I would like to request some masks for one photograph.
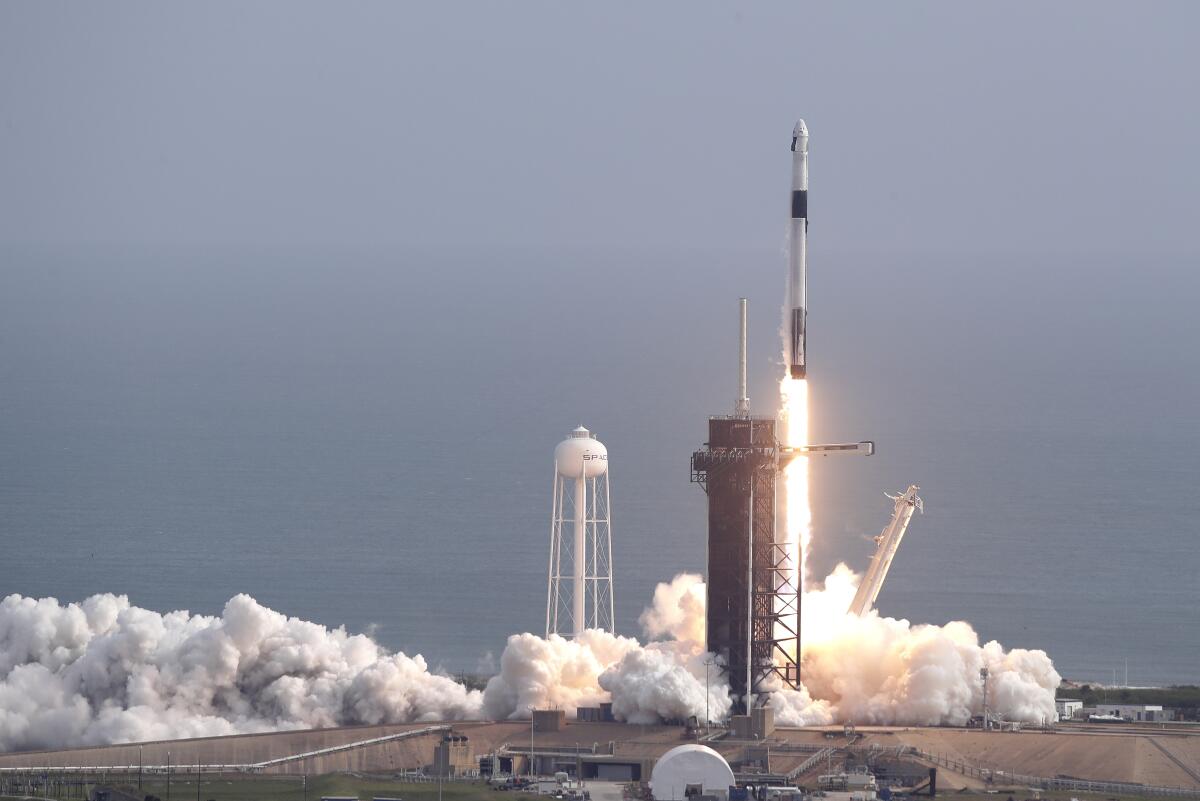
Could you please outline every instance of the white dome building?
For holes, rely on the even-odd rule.
[[[655,801],[683,801],[688,795],[689,788],[695,794],[727,796],[728,789],[735,784],[734,774],[726,760],[712,748],[697,744],[686,744],[675,747],[659,758],[652,771],[650,786]]]

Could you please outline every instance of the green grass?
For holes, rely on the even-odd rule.
[[[998,787],[991,790],[979,790],[975,789],[953,790],[939,787],[938,798],[943,798],[949,801],[967,801],[967,799],[980,799],[980,801],[1007,801],[1010,796],[1015,801],[1032,801],[1033,796],[1028,787],[1022,785],[1018,787]],[[1151,796],[1145,795],[1119,795],[1088,792],[1057,790],[1041,790],[1040,795],[1042,801],[1068,801],[1075,798],[1079,801],[1155,801],[1159,799],[1171,799],[1175,797],[1164,795]],[[1181,796],[1178,798],[1194,801],[1193,797]],[[928,795],[917,795],[912,798],[928,798]]]
[[[299,777],[268,776],[217,778],[202,778],[199,798],[203,801],[298,801],[317,801],[324,796],[357,797],[366,801],[376,797],[402,798],[406,801],[438,801],[438,787],[437,783],[414,783],[371,778],[360,778],[343,773],[308,777],[306,791]],[[537,801],[537,796],[521,793],[495,791],[483,782],[447,782],[442,785],[442,801]],[[153,795],[167,801],[166,782],[156,781],[144,781],[140,793],[136,786],[118,785],[113,786],[138,798]],[[195,780],[187,781],[181,777],[171,781],[170,801],[194,801],[197,797]]]
[[[1170,796],[1119,795],[1096,793],[1086,793],[1075,791],[1056,790],[1054,791],[1041,791],[1041,798],[1045,801],[1068,801],[1072,798],[1076,798],[1082,801],[1152,801],[1156,799],[1172,798]],[[1013,793],[1014,799],[1017,801],[1030,794],[1026,793],[1021,794]],[[1001,793],[999,797],[1007,801],[1008,793]],[[1185,795],[1179,798],[1190,798]]]
[[[304,801],[319,801],[322,796],[356,797],[363,801],[377,797],[401,798],[405,801],[438,801],[438,784],[414,783],[377,778],[360,778],[346,773],[307,777],[307,794],[298,776],[240,776],[225,778],[203,777],[200,788],[200,801]],[[442,801],[546,801],[531,794],[495,791],[483,782],[447,782],[442,785]],[[997,792],[968,791],[962,792],[944,790],[938,793],[951,801],[968,797],[991,801],[1006,801],[1010,795],[1017,801],[1025,801],[1033,797],[1025,787],[1010,790],[997,788]],[[1069,801],[1072,797],[1084,801],[1154,801],[1148,796],[1103,794],[1062,791],[1042,791],[1041,798],[1045,801]],[[138,799],[152,794],[166,801],[166,782],[157,780],[144,782],[141,792],[133,785],[114,783],[109,785]],[[197,798],[195,780],[187,781],[181,777],[171,781],[171,801],[193,801]],[[18,797],[0,795],[0,801],[10,801]]]
[[[1114,704],[1158,704],[1166,707],[1179,709],[1187,713],[1188,719],[1194,719],[1200,707],[1200,686],[1178,686],[1159,688],[1106,688],[1083,685],[1079,687],[1060,687],[1057,694],[1058,698],[1069,698],[1082,700],[1087,707],[1105,703]]]

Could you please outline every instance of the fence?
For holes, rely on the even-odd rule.
[[[838,750],[833,747],[827,747],[816,752],[810,757],[788,773],[786,778],[793,779],[802,775],[830,757]]]
[[[1115,782],[1104,782],[1075,779],[1039,777],[986,767],[951,758],[946,755],[928,752],[913,748],[908,753],[933,764],[969,777],[1002,784],[1024,785],[1049,790],[1079,791],[1120,795],[1187,798],[1200,798],[1200,789]]]
[[[788,746],[772,747],[772,752],[813,753],[813,757],[807,760],[792,772],[792,777],[800,775],[832,752],[840,751],[850,753],[918,759],[969,777],[991,782],[1037,787],[1043,789],[1103,793],[1107,794],[1200,799],[1200,789],[1171,786],[1146,785],[1133,783],[1092,781],[1079,779],[1039,777],[971,763],[941,754],[924,751],[913,746],[845,745],[838,747],[824,747],[806,744],[793,744]],[[1179,765],[1190,775],[1194,775],[1192,770],[1185,765]],[[1181,764],[1173,754],[1167,753],[1174,763]]]

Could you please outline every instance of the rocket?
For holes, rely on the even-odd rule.
[[[807,305],[806,290],[807,272],[806,249],[807,230],[808,150],[808,131],[804,121],[796,122],[791,142],[792,160],[791,223],[789,241],[788,305],[791,311],[790,319],[789,376],[794,379],[804,379],[806,375],[806,325]]]

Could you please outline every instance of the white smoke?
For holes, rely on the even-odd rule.
[[[638,620],[647,638],[653,640],[669,639],[690,644],[695,649],[701,649],[706,638],[705,625],[706,587],[700,575],[684,573],[676,576],[669,582],[657,584],[651,606],[644,609]]]
[[[679,721],[695,715],[701,721],[707,713],[717,720],[726,718],[732,706],[728,688],[718,666],[712,665],[708,682],[705,677],[705,654],[675,647],[668,643],[652,643],[643,648],[632,651],[599,677],[599,684],[611,693],[614,717],[632,723],[654,724],[663,721]]]
[[[609,699],[607,692],[599,686],[599,676],[629,652],[640,647],[635,639],[612,635],[602,630],[589,630],[573,640],[554,635],[544,638],[529,633],[510,635],[500,661],[500,673],[488,682],[484,695],[484,711],[489,718],[497,719],[529,717],[530,708],[560,708],[573,712],[578,706],[594,706]]]
[[[777,722],[783,725],[823,725],[838,722],[922,725],[962,725],[982,710],[981,666],[989,669],[989,710],[1007,720],[1037,723],[1055,720],[1054,693],[1061,680],[1045,652],[1016,649],[1007,653],[996,641],[981,646],[970,624],[954,621],[943,626],[915,625],[871,612],[861,617],[847,613],[860,577],[841,564],[826,579],[822,588],[805,592],[802,607],[804,685],[798,690],[785,689],[777,679],[769,688]],[[591,630],[575,640],[526,634],[511,636],[501,661],[501,673],[489,682],[485,695],[485,711],[493,718],[526,717],[533,706],[571,709],[610,700],[617,719],[643,724],[705,715],[706,705],[714,721],[726,718],[731,707],[730,689],[720,665],[704,663],[712,657],[703,650],[705,588],[699,576],[684,574],[656,587],[653,604],[639,617],[647,638],[663,638],[643,645],[632,639]],[[706,700],[706,666],[710,693]]]
[[[724,720],[732,706],[727,678],[703,647],[705,588],[699,576],[686,573],[656,587],[653,604],[640,617],[647,643],[593,629],[576,638],[511,635],[500,658],[500,669],[481,694],[430,670],[422,657],[388,652],[368,637],[287,617],[242,594],[230,600],[219,617],[176,612],[161,614],[131,606],[126,597],[107,594],[70,604],[11,595],[0,602],[0,750],[61,747],[302,728],[451,719],[528,717],[530,708],[574,709],[610,701],[617,719],[640,724],[698,716]],[[1054,693],[1061,679],[1044,651],[1006,650],[993,641],[981,646],[970,624],[916,625],[871,613],[859,618],[846,612],[857,585],[857,576],[841,564],[819,588],[805,592],[802,608],[804,686],[798,691],[776,687],[770,702],[781,725],[811,725],[844,722],[887,724],[962,724],[982,710],[981,666],[989,669],[989,708],[1006,719],[1035,723],[1054,719]]]
[[[861,617],[846,612],[857,588],[858,577],[844,565],[838,565],[819,590],[805,592],[802,607],[803,655],[802,674],[805,684],[801,692],[778,692],[772,699],[778,722],[793,725],[839,722],[870,724],[961,725],[982,711],[983,691],[980,668],[989,668],[989,710],[1007,720],[1038,724],[1056,719],[1054,696],[1061,679],[1044,651],[1017,649],[1007,652],[994,640],[981,646],[975,630],[966,622],[951,622],[941,626],[912,624],[908,621],[882,617],[874,610]]]
[[[484,709],[490,718],[519,718],[528,716],[531,708],[561,707],[571,713],[579,706],[594,706],[603,701],[611,701],[616,719],[637,723],[654,723],[664,720],[681,720],[693,715],[703,718],[707,709],[714,719],[726,717],[731,706],[727,686],[717,665],[710,666],[706,688],[706,655],[703,650],[704,618],[704,584],[696,574],[682,574],[656,587],[653,604],[640,617],[647,638],[664,637],[668,639],[642,645],[635,639],[590,629],[574,640],[552,635],[548,639],[529,634],[511,635],[501,658],[501,672],[489,681],[484,696]]]
[[[37,600],[11,594],[0,603],[0,750],[59,747],[364,723],[400,722],[479,716],[483,698],[447,677],[431,674],[422,657],[387,653],[369,638],[284,616],[241,594],[228,601],[220,618],[179,612],[161,614],[131,606],[126,596],[102,594],[66,606],[51,598]]]

